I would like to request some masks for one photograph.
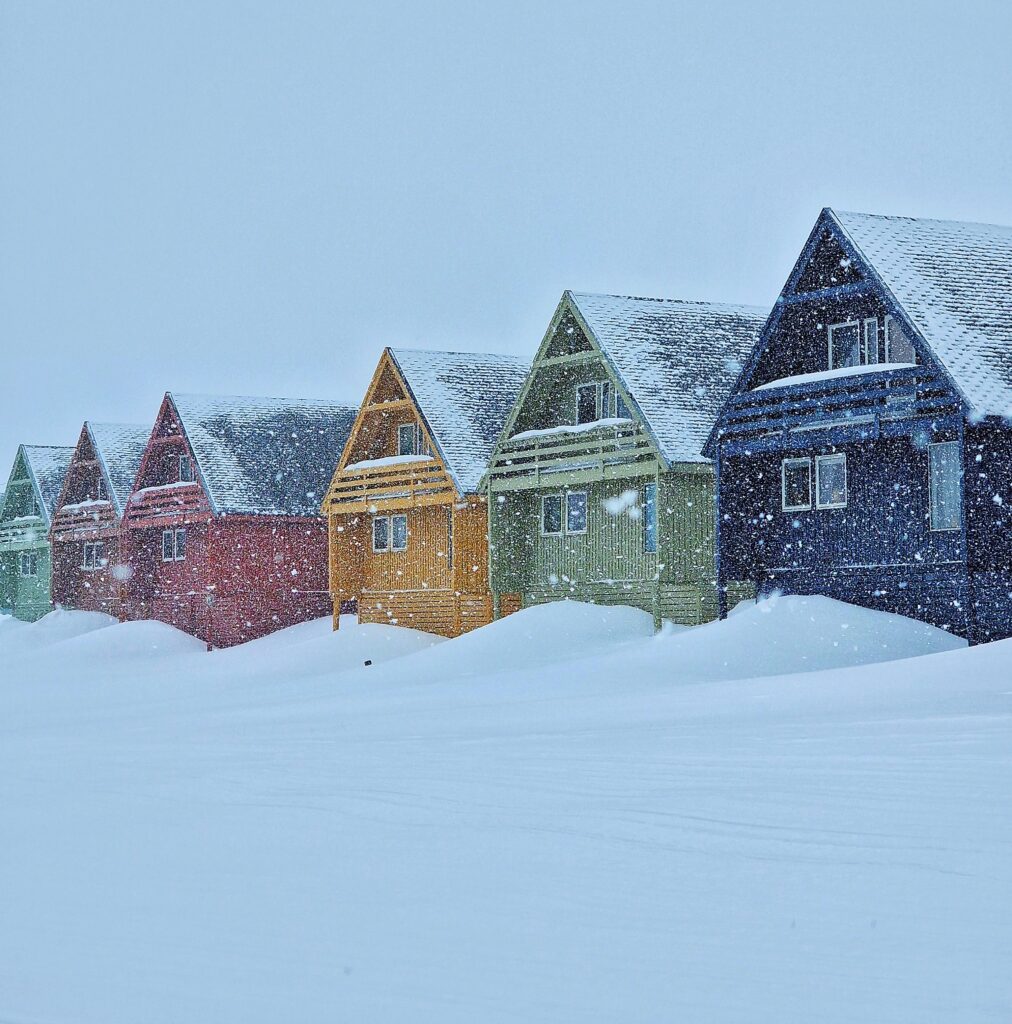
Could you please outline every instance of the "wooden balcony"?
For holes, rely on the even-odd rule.
[[[52,531],[54,540],[63,541],[78,539],[88,539],[91,534],[106,532],[117,525],[117,518],[111,502],[107,500],[95,500],[62,505],[53,519]]]
[[[455,499],[456,489],[441,460],[433,458],[411,462],[347,469],[336,475],[326,498],[325,509],[328,514],[356,513],[377,510],[385,511],[451,503]]]
[[[37,546],[47,540],[48,532],[46,525],[41,516],[22,516],[7,521],[0,526],[0,550],[9,552],[29,549]]]
[[[784,447],[804,447],[812,445],[814,436],[834,443],[910,434],[922,427],[956,424],[961,413],[960,401],[946,381],[928,367],[914,366],[763,388],[732,396],[724,412],[718,440],[724,455]]]
[[[188,482],[145,487],[135,491],[131,494],[124,518],[134,521],[139,520],[154,520],[188,514],[201,515],[209,514],[209,508],[202,488],[198,482]]]
[[[651,440],[639,425],[631,422],[606,425],[576,432],[558,430],[520,434],[504,443],[490,466],[487,479],[492,492],[548,487],[561,482],[563,474],[567,483],[580,483],[652,474],[659,468],[656,452]]]

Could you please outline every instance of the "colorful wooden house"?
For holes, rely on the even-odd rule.
[[[50,531],[52,550],[52,598],[54,603],[65,608],[96,611],[119,616],[124,614],[130,568],[121,555],[120,538],[122,519],[150,433],[150,427],[130,424],[101,424],[89,422],[84,423],[53,515]]]
[[[717,616],[714,552],[714,473],[701,451],[713,421],[765,319],[765,311],[742,306],[566,292],[558,305],[526,381],[490,461],[485,480],[491,517],[491,584],[497,609],[564,599],[637,606],[652,613],[658,626],[662,618],[691,625]]]
[[[51,611],[51,552],[49,538],[51,519],[74,449],[67,447],[20,445],[0,509],[0,608],[25,621],[33,621]]]
[[[747,580],[763,590],[819,594],[922,619],[979,641],[1012,634],[1012,244],[1012,228],[826,211],[822,212],[717,423],[708,446],[719,465],[720,578],[730,587]]]
[[[527,363],[506,355],[387,349],[383,353],[323,506],[330,523],[330,573],[336,629],[342,605],[356,600],[360,622],[393,623],[447,636],[454,636],[491,621],[492,605],[488,584],[487,511],[478,487],[490,453],[525,376]]]
[[[123,518],[126,561],[132,570],[128,600],[129,617],[160,619],[223,648],[329,612],[326,523],[319,511],[320,500],[346,441],[357,410],[352,406],[324,401],[166,394],[147,444]]]

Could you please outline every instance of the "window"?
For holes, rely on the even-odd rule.
[[[632,419],[631,413],[622,395],[616,392],[615,397],[615,417],[621,419]]]
[[[891,316],[886,317],[886,362],[915,364],[917,360],[916,352],[913,343],[897,319]]]
[[[162,562],[185,561],[186,553],[186,529],[182,528],[162,530]]]
[[[831,325],[828,329],[829,345],[829,369],[834,369],[861,365],[863,350],[861,325],[859,321],[854,321]]]
[[[876,318],[869,318],[864,320],[864,333],[862,355],[862,364],[875,364],[879,362],[878,341],[878,322]]]
[[[811,508],[811,460],[807,458],[792,458],[782,460],[782,509],[786,511],[806,510]]]
[[[97,478],[97,499],[102,500],[106,499],[107,495],[104,478],[100,471]]]
[[[816,460],[816,503],[818,509],[830,509],[847,507],[847,477],[846,454],[819,455]]]
[[[20,576],[25,577],[37,577],[38,573],[38,553],[34,551],[20,552],[19,565]]]
[[[566,534],[573,534],[585,533],[587,529],[587,515],[588,501],[586,492],[569,492],[566,496]]]
[[[83,546],[83,553],[82,568],[86,570],[93,570],[102,568],[104,564],[103,553],[103,542],[86,542]]]
[[[391,551],[400,552],[407,550],[408,538],[407,518],[406,514],[398,514],[390,516],[377,516],[372,519],[372,543],[373,551],[379,553]]]
[[[188,454],[180,454],[178,462],[178,478],[179,482],[193,482],[194,478],[192,460]]]
[[[644,551],[648,553],[656,553],[657,549],[657,483],[647,483],[644,488],[643,505],[644,540]]]
[[[598,401],[599,387],[596,383],[581,386],[577,388],[577,399],[576,422],[580,424],[594,422],[599,418],[598,411]]]
[[[962,470],[958,442],[929,443],[929,485],[930,527],[933,531],[956,530],[961,527],[961,484]]]
[[[614,396],[613,387],[610,381],[606,381],[601,384],[600,418],[610,418],[612,414],[613,394]]]
[[[541,534],[548,536],[562,535],[562,495],[547,495],[542,497],[541,520]]]
[[[414,423],[405,424],[399,425],[397,429],[398,445],[398,455],[414,455],[418,454],[417,434],[417,429]]]

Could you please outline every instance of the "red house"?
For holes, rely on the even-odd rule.
[[[149,426],[84,423],[53,515],[50,533],[52,552],[52,598],[56,604],[67,608],[96,611],[122,616],[125,612],[126,585],[131,571],[124,562],[120,541],[122,519],[150,433]]]
[[[244,642],[290,625],[329,614],[327,528],[319,509],[331,476],[339,460],[357,411],[354,406],[322,401],[166,394],[149,440],[124,517],[127,554],[132,572],[129,591],[129,617],[160,619],[220,647]]]

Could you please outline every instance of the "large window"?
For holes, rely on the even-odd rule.
[[[20,576],[28,578],[38,576],[38,553],[33,551],[20,552],[19,565]]]
[[[829,341],[829,369],[835,369],[861,365],[863,348],[862,341],[862,326],[859,320],[843,323],[830,325],[828,329]]]
[[[162,536],[162,562],[182,561],[186,559],[186,528],[181,528],[163,530]]]
[[[89,570],[95,570],[104,567],[103,548],[103,542],[86,542],[83,546],[83,552],[82,569]]]
[[[569,492],[566,496],[566,534],[580,534],[587,532],[588,510],[588,497],[586,492]]]
[[[890,363],[902,363],[915,364],[917,360],[916,352],[912,341],[896,318],[892,316],[886,316],[886,361]]]
[[[643,518],[644,532],[643,537],[644,551],[648,553],[656,553],[657,549],[657,483],[647,483],[644,488],[643,503]]]
[[[562,512],[563,499],[561,495],[544,495],[541,502],[541,534],[547,536],[561,535],[563,531]]]
[[[375,516],[372,521],[372,547],[374,552],[402,552],[406,550],[408,539],[407,518],[406,514],[397,514],[388,516]]]
[[[576,420],[577,424],[590,423],[599,419],[598,407],[599,385],[595,383],[583,385],[577,388],[577,397]]]
[[[782,509],[786,511],[806,510],[811,508],[812,500],[811,460],[807,458],[789,458],[782,461]]]
[[[961,526],[961,482],[962,472],[959,445],[958,441],[929,444],[929,479],[930,525],[932,531],[958,530]]]
[[[580,491],[563,494],[544,495],[541,500],[541,517],[540,532],[544,536],[576,535],[586,533],[588,522],[588,497],[587,492]]]
[[[831,454],[816,457],[816,504],[819,509],[844,508],[847,504],[847,467],[845,454]]]

